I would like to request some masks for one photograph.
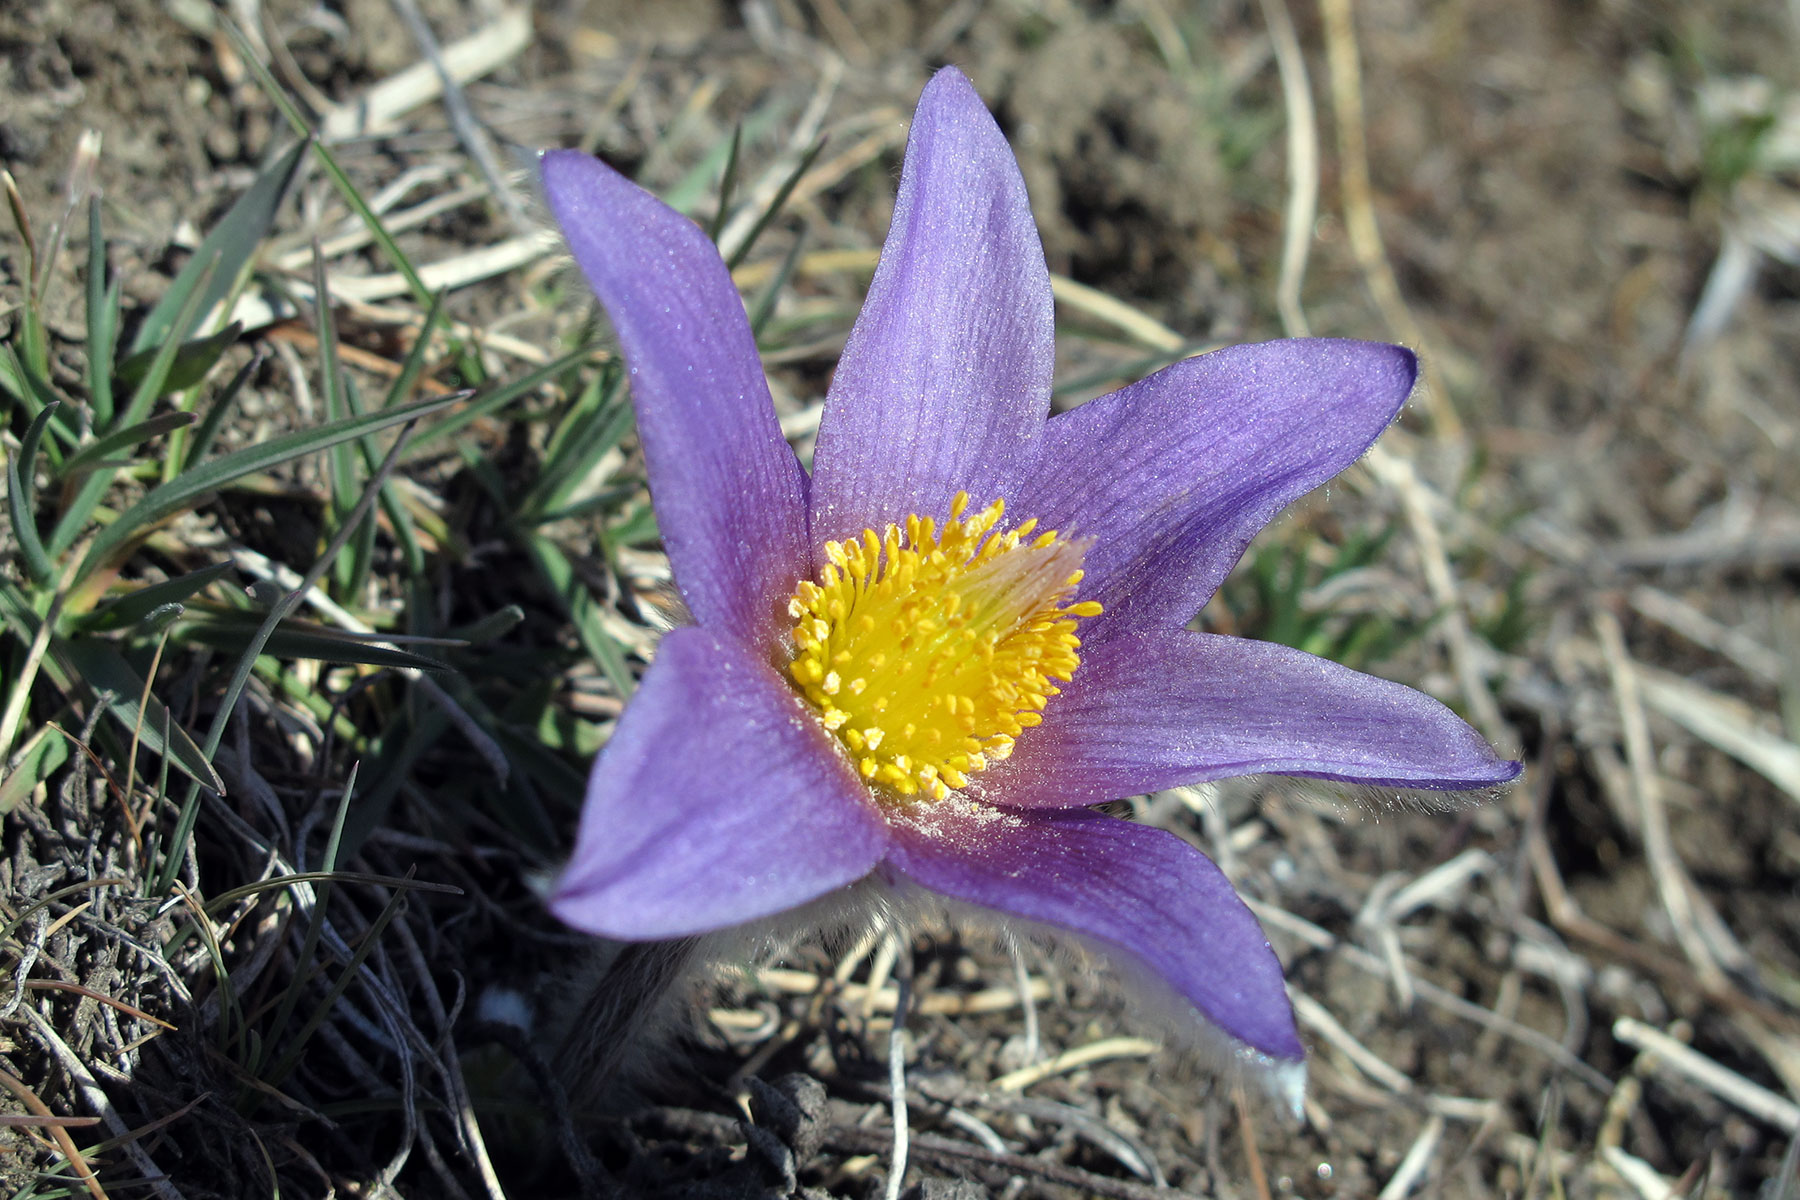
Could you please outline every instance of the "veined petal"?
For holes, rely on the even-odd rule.
[[[1353,463],[1394,418],[1412,389],[1417,360],[1406,349],[1382,344],[1328,339],[1295,339],[1223,349],[1182,362],[1050,420],[1041,443],[1041,454],[1014,511],[1039,518],[1044,527],[1095,538],[1086,558],[1083,598],[1101,600],[1108,612],[1084,633],[1088,639],[1150,624],[1184,625],[1212,595],[1257,532],[1282,508]]]
[[[781,612],[796,580],[811,575],[804,473],[780,430],[743,305],[717,250],[699,227],[596,159],[570,150],[544,153],[541,168],[549,204],[578,263],[612,321],[626,357],[656,513],[677,582],[696,621],[768,647],[783,624]]]
[[[796,695],[746,648],[699,628],[685,628],[669,633],[592,774],[572,860],[557,884],[550,907],[566,923],[594,934],[626,940],[667,939],[726,927],[792,908],[863,877],[883,855],[885,826],[873,802]]]
[[[1046,710],[1043,724],[1018,740],[1012,756],[972,782],[979,795],[991,802],[1026,807],[1080,806],[1169,787],[1247,774],[1276,773],[1418,789],[1467,789],[1502,784],[1516,777],[1521,765],[1497,757],[1482,736],[1441,703],[1413,689],[1281,645],[1181,630],[1139,630],[1084,647],[1082,666]]]
[[[914,513],[941,518],[957,490],[968,490],[978,509],[1011,491],[1030,457],[1048,409],[1053,357],[1053,308],[1047,269],[1021,175],[1006,141],[966,78],[953,68],[944,68],[926,86],[912,124],[894,216],[864,307],[850,334],[828,394],[814,461],[812,531],[816,544],[851,537]]]
[[[1303,1057],[1279,964],[1259,925],[1222,873],[1206,856],[1168,832],[1085,811],[1021,813],[943,801],[923,808],[914,822],[896,821],[889,865],[926,889],[1004,913],[1068,930],[1146,966],[1230,1038],[1269,1058],[1293,1061]]]

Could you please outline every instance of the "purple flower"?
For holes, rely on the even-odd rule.
[[[1090,805],[1178,785],[1264,772],[1415,788],[1464,790],[1507,782],[1519,771],[1441,704],[1417,692],[1288,648],[1186,630],[1258,530],[1287,504],[1351,464],[1397,414],[1415,382],[1414,355],[1394,346],[1318,338],[1241,346],[1193,358],[1048,420],[1053,356],[1051,285],[1022,180],[1002,135],[963,74],[946,68],[927,85],[913,121],[891,232],[829,390],[810,478],[782,437],[742,303],[715,248],[698,227],[598,161],[576,152],[549,151],[540,164],[550,204],[577,261],[611,317],[630,368],[641,439],[667,552],[695,625],[669,633],[592,774],[573,858],[550,903],[570,925],[615,939],[648,940],[703,933],[786,912],[868,879],[902,895],[923,890],[1071,935],[1158,979],[1241,1049],[1276,1065],[1303,1059],[1278,962],[1253,916],[1212,861],[1173,834],[1091,811]]]

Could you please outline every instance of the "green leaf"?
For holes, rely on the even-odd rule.
[[[422,375],[432,340],[444,318],[444,305],[445,293],[440,291],[433,296],[431,305],[398,374],[389,388],[384,403],[388,407],[404,402]]]
[[[465,409],[417,435],[413,445],[418,449],[452,436],[473,422],[503,407],[596,353],[598,346],[588,344],[531,371],[513,382],[476,395]]]
[[[278,1088],[298,1065],[305,1045],[323,1024],[350,985],[358,978],[361,966],[375,948],[386,928],[399,913],[407,893],[397,889],[363,936],[345,967],[333,984],[327,995],[318,1002],[311,1016],[263,1079],[265,1083]],[[408,869],[405,881],[410,882],[417,866]]]
[[[86,289],[86,312],[88,329],[86,350],[89,397],[95,423],[100,427],[111,423],[114,409],[112,366],[119,314],[120,294],[117,287],[108,287],[106,249],[102,228],[100,196],[96,194],[89,199],[89,238]]]
[[[54,575],[54,566],[45,551],[36,527],[34,494],[36,457],[44,430],[59,405],[53,401],[38,412],[21,441],[19,453],[7,460],[8,508],[14,532],[29,573],[36,582],[45,583]]]
[[[637,683],[626,661],[624,648],[607,632],[599,619],[600,606],[574,569],[574,565],[560,547],[546,537],[531,535],[524,539],[525,548],[535,560],[541,573],[569,614],[584,649],[596,663],[621,697],[630,697]]]
[[[678,211],[690,214],[710,190],[731,156],[731,139],[720,136],[679,180],[659,193],[659,198]],[[793,107],[776,94],[734,127],[734,136],[741,131],[741,143],[754,144],[790,123]],[[739,189],[734,185],[720,188],[721,193],[736,193]]]
[[[824,149],[825,142],[822,137],[808,149],[782,184],[766,209],[760,214],[742,243],[731,256],[727,263],[729,269],[734,270],[743,263],[762,234],[779,213],[799,181]]]
[[[743,127],[740,122],[734,127],[720,185],[719,205],[715,215],[708,228],[708,237],[716,243],[724,228],[730,211],[730,204],[734,197],[739,167]]]
[[[68,738],[58,730],[48,725],[41,728],[29,738],[19,753],[17,766],[0,781],[0,816],[9,813],[22,801],[29,797],[38,784],[49,777],[66,762],[69,756]]]
[[[267,357],[260,349],[233,377],[215,399],[186,449],[183,469],[190,470],[207,454],[234,402],[252,376]]]
[[[192,501],[239,478],[376,431],[421,418],[467,398],[466,394],[457,393],[285,434],[193,468],[151,491],[117,518],[95,538],[77,576],[78,581],[87,577],[147,526],[183,508]]]
[[[607,540],[613,545],[640,546],[656,541],[660,535],[653,506],[646,502],[640,504],[622,520],[606,530]]]
[[[303,139],[279,156],[264,170],[209,234],[140,327],[132,344],[132,354],[155,350],[171,340],[185,338],[190,330],[180,327],[179,316],[194,295],[200,296],[193,320],[201,319],[237,288],[259,245],[268,236],[277,212],[309,144]]]
[[[414,300],[422,307],[430,307],[432,295],[408,257],[402,252],[392,235],[325,144],[314,136],[302,113],[269,71],[256,47],[234,21],[223,18],[220,23],[258,83],[287,120],[296,134],[307,140],[302,145],[310,145],[317,159],[345,201],[357,215],[388,259],[405,278]]]
[[[519,507],[521,521],[540,524],[568,508],[570,499],[589,478],[598,460],[621,442],[636,422],[634,410],[625,397],[623,368],[616,360],[609,362],[596,381],[597,405],[590,408],[586,391],[556,433],[573,430],[566,439],[553,438],[538,480],[529,488]]]
[[[178,768],[195,781],[221,795],[225,793],[225,785],[191,736],[175,721],[155,695],[147,695],[144,681],[118,651],[107,644],[90,639],[52,639],[51,653],[73,677],[95,693],[110,692],[113,698],[108,712],[129,733],[135,733],[144,747],[154,754],[166,754]]]
[[[524,611],[518,604],[511,604],[467,625],[449,631],[451,636],[470,645],[478,645],[504,635],[523,622],[525,615]]]
[[[750,320],[753,337],[760,341],[770,318],[773,314],[781,291],[797,266],[807,242],[804,229],[794,239],[780,266],[750,310]]]
[[[60,554],[70,548],[87,527],[93,513],[112,484],[116,471],[109,466],[97,465],[81,483],[51,532],[49,546],[53,553]],[[134,425],[146,419],[179,348],[177,341],[171,340],[158,349],[153,360],[118,420],[127,425]],[[183,324],[198,318],[196,312],[200,298],[197,292],[190,295],[178,318]]]
[[[127,449],[173,430],[193,424],[197,418],[193,413],[177,412],[162,415],[103,436],[83,446],[63,462],[59,475],[66,477],[95,468],[116,451]]]
[[[232,323],[210,335],[179,344],[154,398],[159,398],[194,386],[201,382],[217,363],[227,349],[242,335],[243,325],[239,322]],[[115,376],[118,381],[134,388],[140,386],[148,375],[160,347],[134,353],[117,366]]]
[[[343,548],[348,528],[334,535],[295,588],[280,595],[268,609],[245,651],[239,656],[208,730],[205,746],[209,755],[217,750],[242,691],[257,666],[260,650],[277,625],[286,619],[304,594],[318,583]],[[153,878],[151,890],[160,893],[170,888],[190,845],[200,808],[199,786],[193,785],[184,798],[161,863]],[[407,419],[365,492],[364,505],[374,503],[374,489],[386,479],[405,453],[414,421],[410,411],[423,406],[416,405],[384,414]],[[461,398],[447,396],[446,402]]]
[[[80,623],[84,629],[99,631],[119,629],[137,623],[155,610],[169,604],[179,604],[190,599],[230,570],[231,564],[227,562],[212,565],[184,575],[138,589],[100,606]]]
[[[442,671],[450,669],[445,662],[375,644],[381,636],[360,635],[299,622],[284,621],[277,626],[260,649],[260,654],[280,659],[309,659],[332,663]],[[179,634],[182,639],[242,654],[247,650],[260,624],[260,613],[205,618],[184,625]]]
[[[30,368],[16,353],[10,341],[0,342],[0,385],[13,394],[24,406],[26,411],[34,417],[44,408],[61,403],[61,398],[47,380]],[[73,444],[75,436],[64,420],[59,420],[48,429],[66,443]]]

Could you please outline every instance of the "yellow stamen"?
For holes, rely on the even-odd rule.
[[[1035,518],[996,534],[1005,506],[1000,499],[970,516],[968,493],[957,493],[941,530],[932,518],[910,515],[901,525],[826,544],[820,580],[800,582],[787,608],[794,624],[795,655],[788,674],[828,728],[842,740],[862,777],[885,796],[942,799],[986,767],[1009,756],[1017,735],[1042,721],[1042,711],[1079,665],[1077,622],[1102,612],[1098,601],[1069,602],[1082,578],[1083,544],[1038,529]]]

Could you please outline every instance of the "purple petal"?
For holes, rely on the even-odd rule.
[[[1086,629],[1089,638],[1126,625],[1183,624],[1209,599],[1255,534],[1282,508],[1353,463],[1396,415],[1412,388],[1417,362],[1410,352],[1395,346],[1342,340],[1298,339],[1226,348],[1181,363],[1053,419],[1046,428],[1037,465],[1014,510],[1020,518],[1038,516],[1044,527],[1091,537],[1082,596],[1102,601],[1109,612]]]
[[[1303,1057],[1278,961],[1254,917],[1212,860],[1168,832],[1085,811],[1019,813],[948,801],[920,806],[912,824],[896,822],[891,866],[927,889],[1005,913],[1069,930],[1145,964],[1227,1035],[1262,1054],[1292,1061]]]
[[[1003,494],[1009,502],[1047,414],[1053,361],[1053,308],[1047,269],[1020,173],[1002,134],[964,75],[946,67],[927,84],[914,117],[892,224],[864,307],[852,331],[829,391],[814,461],[812,531],[817,541],[847,538],[913,513],[941,516],[957,490],[969,490],[978,508]]]
[[[1520,765],[1499,758],[1477,732],[1438,701],[1414,690],[1281,645],[1179,630],[1131,633],[1083,647],[1083,664],[1046,709],[1043,724],[1019,739],[1011,757],[971,781],[989,802],[1020,806],[1073,807],[1195,782],[1256,773],[1287,774],[1420,789],[1469,789],[1503,784],[1518,776]]]
[[[716,249],[699,227],[602,163],[576,151],[551,151],[542,156],[541,169],[549,204],[578,263],[612,321],[631,371],[634,403],[659,525],[682,593],[696,621],[766,647],[786,624],[782,611],[796,581],[811,574],[810,548],[805,531],[805,474],[781,434],[742,302]]]
[[[866,791],[797,696],[746,648],[689,627],[666,635],[657,656],[591,775],[574,857],[554,890],[551,909],[570,925],[603,936],[631,940],[675,937],[726,927],[792,908],[863,877],[883,855],[886,826]]]

